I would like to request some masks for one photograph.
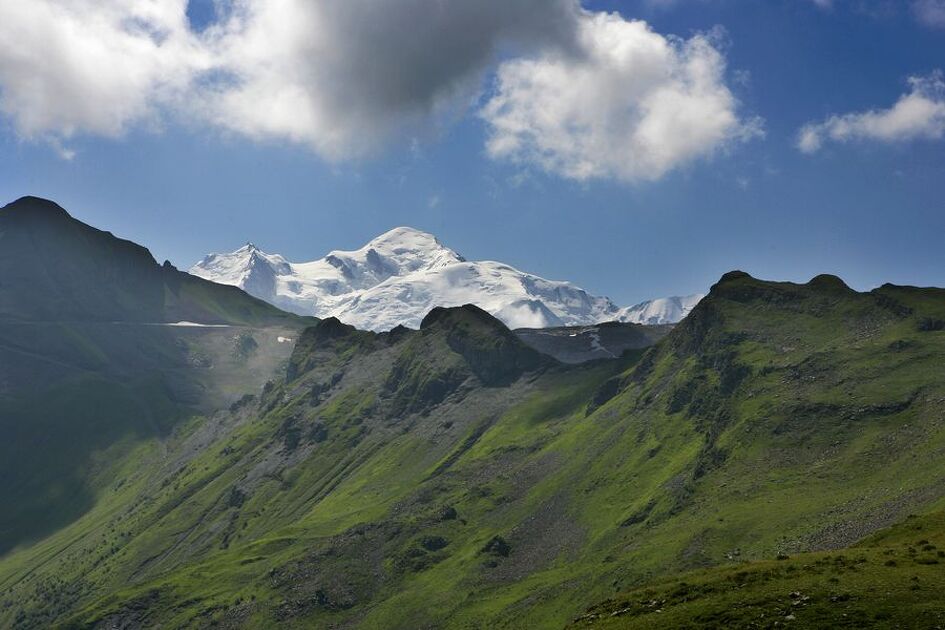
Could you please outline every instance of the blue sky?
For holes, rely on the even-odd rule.
[[[0,120],[0,198],[7,201],[28,193],[55,199],[84,221],[147,245],[156,256],[185,269],[207,252],[233,250],[248,240],[294,260],[311,260],[333,249],[355,248],[386,229],[405,224],[429,231],[468,258],[500,260],[549,278],[570,280],[589,290],[627,304],[653,297],[701,292],[726,271],[738,268],[763,278],[804,281],[819,273],[836,273],[861,290],[885,283],[945,286],[945,145],[941,131],[945,119],[934,107],[945,102],[934,72],[945,68],[945,24],[936,20],[936,3],[835,0],[830,7],[809,0],[679,0],[675,2],[585,2],[585,13],[619,12],[622,20],[645,20],[659,37],[705,38],[725,63],[718,83],[733,96],[738,122],[725,140],[674,161],[664,170],[626,170],[619,161],[628,155],[608,144],[594,174],[580,177],[557,159],[552,167],[534,152],[507,158],[486,148],[498,123],[479,114],[495,92],[497,64],[545,58],[544,25],[519,27],[473,75],[477,87],[452,104],[448,113],[419,120],[370,107],[355,120],[384,139],[364,154],[346,155],[358,129],[330,145],[321,126],[301,140],[270,132],[266,120],[237,125],[206,120],[196,106],[161,103],[114,129],[93,114],[81,119],[48,105],[49,116],[32,123],[13,98],[24,83],[0,54],[0,93],[6,100]],[[932,109],[925,119],[898,127],[887,112],[910,93]],[[215,24],[214,11],[206,4],[189,8],[195,32]],[[800,151],[797,136],[806,124],[819,137],[818,150]],[[435,55],[451,46],[448,37],[423,55]],[[416,72],[453,72],[451,66],[424,67]],[[358,55],[357,42],[346,41],[342,53]],[[62,75],[52,75],[51,85],[62,85]]]

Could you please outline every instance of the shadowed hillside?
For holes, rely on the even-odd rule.
[[[85,321],[108,322],[175,322],[184,320],[206,324],[237,324],[254,325],[299,322],[301,318],[287,314],[234,288],[215,284],[176,270],[168,263],[159,266],[146,248],[75,220],[62,208],[53,202],[33,197],[24,197],[0,209],[0,320],[38,322]]]
[[[518,329],[513,332],[528,345],[563,362],[576,364],[593,360],[620,358],[624,352],[643,350],[653,345],[667,334],[672,329],[673,325],[645,325],[617,322],[609,322],[591,326],[586,326],[534,329]]]
[[[0,555],[19,545],[34,541],[74,520],[97,503],[102,483],[107,483],[114,466],[142,441],[161,439],[196,413],[209,413],[260,387],[288,357],[293,345],[289,342],[301,328],[315,320],[288,315],[233,288],[216,285],[156,263],[147,249],[81,223],[51,201],[27,197],[0,209],[0,478]],[[213,327],[165,325],[183,320]]]

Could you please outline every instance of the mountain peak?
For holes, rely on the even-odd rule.
[[[415,329],[433,308],[474,304],[511,328],[596,324],[605,321],[661,324],[678,322],[701,299],[701,295],[646,302],[638,313],[620,309],[606,297],[592,295],[568,282],[548,280],[501,263],[489,261],[469,261],[439,241],[433,234],[408,226],[398,226],[379,235],[357,250],[334,250],[316,261],[293,263],[276,254],[265,254],[250,243],[230,254],[216,254],[195,265],[190,273],[216,282],[238,286],[254,296],[294,313],[325,318],[333,316],[348,324],[375,331],[389,330],[401,324]]]
[[[837,276],[829,274],[822,274],[815,277],[809,281],[808,286],[826,291],[844,293],[852,293],[853,291],[842,279]]]
[[[392,229],[372,239],[362,250],[374,250],[380,254],[394,257],[413,256],[429,259],[444,258],[451,262],[461,262],[466,259],[445,246],[433,235],[415,228],[403,226]]]
[[[61,218],[71,218],[67,211],[58,204],[50,200],[33,196],[24,196],[8,204],[0,209],[4,214],[13,213],[20,215],[41,216]]]
[[[433,234],[408,226],[398,226],[383,233],[372,239],[371,243],[393,241],[406,238],[418,238],[438,242],[436,238]]]
[[[738,280],[745,279],[754,279],[751,275],[743,271],[739,270],[734,270],[724,274],[720,279],[717,284],[722,284]]]
[[[422,319],[420,326],[420,330],[427,330],[436,325],[451,325],[455,322],[465,320],[479,323],[499,329],[508,328],[499,320],[484,310],[472,304],[466,304],[458,307],[435,307]]]
[[[687,296],[678,296],[649,300],[622,310],[616,320],[621,322],[648,325],[660,325],[677,323],[686,317],[705,296],[704,294],[695,294]]]
[[[461,356],[468,367],[485,386],[508,385],[526,372],[549,366],[555,362],[524,343],[499,320],[484,310],[471,304],[449,308],[438,307],[431,310],[421,323],[421,337],[443,339],[451,351]]]

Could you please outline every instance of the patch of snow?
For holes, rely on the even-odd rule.
[[[648,325],[673,324],[683,320],[705,296],[704,294],[695,294],[689,296],[664,298],[647,301],[621,310],[616,321]]]

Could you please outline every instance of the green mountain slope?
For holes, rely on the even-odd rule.
[[[809,553],[692,572],[656,581],[595,606],[573,621],[573,628],[726,628],[741,629],[779,627],[818,628],[940,628],[945,620],[945,513],[937,512],[923,516],[910,516],[904,521],[853,546],[837,551]]]
[[[97,502],[96,483],[140,441],[159,438],[196,413],[208,413],[260,388],[288,358],[292,343],[279,343],[279,337],[289,339],[315,320],[288,315],[233,288],[215,285],[156,263],[146,249],[78,222],[53,202],[26,197],[0,209],[0,506],[0,554],[54,532],[90,509]],[[206,328],[160,325],[181,320],[218,325]]]
[[[0,621],[34,628],[60,622],[74,626],[267,627],[561,627],[598,601],[682,571],[845,547],[911,514],[943,508],[945,430],[945,290],[887,286],[863,295],[824,275],[805,285],[765,282],[735,272],[724,277],[690,316],[655,347],[612,361],[565,367],[533,352],[495,320],[474,308],[437,310],[418,333],[401,329],[376,336],[327,319],[302,335],[282,379],[210,420],[179,427],[167,441],[147,443],[85,516],[39,543],[0,560]]]

